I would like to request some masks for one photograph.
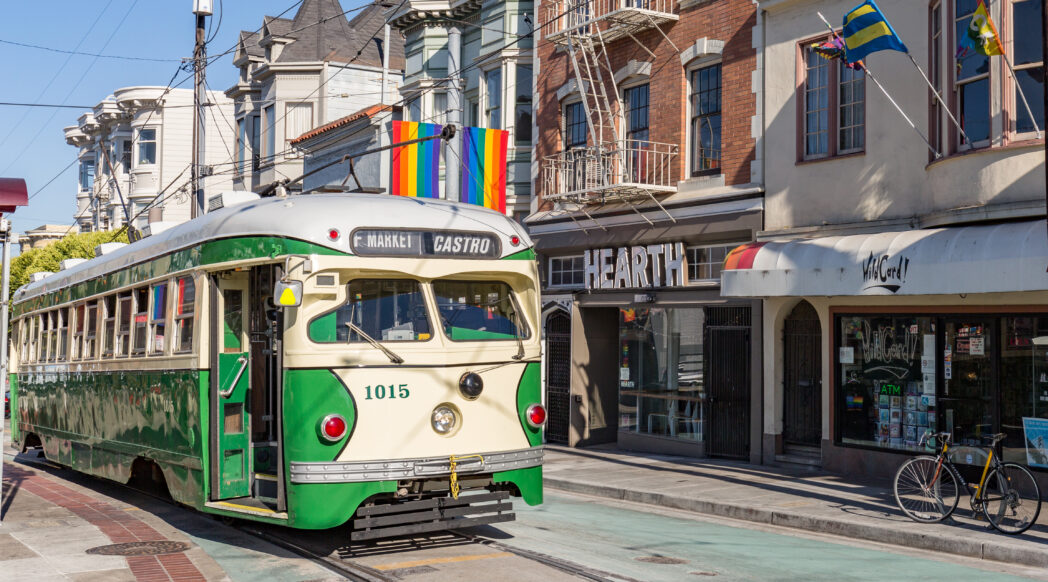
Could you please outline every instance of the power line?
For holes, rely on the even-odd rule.
[[[75,50],[67,50],[32,44],[0,39],[0,44],[4,44],[17,46],[70,55],[87,56],[98,58],[113,59],[133,61],[164,62],[179,62],[179,59],[169,59],[115,55],[109,55],[105,54],[84,52]]]
[[[102,10],[88,28],[75,47],[76,50],[83,44],[112,4],[113,0],[109,0]],[[55,72],[44,88],[40,92],[36,99],[38,101],[43,98],[46,93],[61,74],[72,58],[70,54]],[[0,149],[4,146],[13,134],[21,125],[25,120],[26,116],[22,116],[10,129],[0,142]]]
[[[74,158],[72,162],[61,170],[41,187],[32,194],[28,196],[27,200],[31,200],[37,195],[39,194],[58,178],[71,168],[75,164],[80,160],[78,158]]]
[[[41,125],[37,132],[29,142],[19,149],[19,153],[11,160],[3,170],[0,170],[0,174],[6,175],[11,166],[22,157],[39,137],[58,111],[54,110],[49,118]],[[140,0],[135,0],[124,14],[103,45],[102,50],[106,48],[116,35],[130,14],[137,5]],[[97,61],[99,57],[95,57],[87,67],[85,67],[83,73],[67,94],[62,101],[65,102],[79,86]]]
[[[15,102],[0,102],[0,106],[13,106],[37,108],[58,108],[87,109],[93,109],[94,106],[80,105],[50,104]]]

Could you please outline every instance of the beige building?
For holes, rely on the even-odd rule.
[[[133,86],[119,89],[78,118],[78,124],[64,128],[66,143],[78,148],[79,171],[74,219],[82,232],[120,228],[130,217],[139,230],[146,225],[151,213],[154,219],[180,223],[191,218],[191,196],[189,192],[190,166],[193,156],[193,91],[186,89],[172,89],[156,86]],[[233,103],[219,93],[209,92],[206,119],[205,192],[232,188],[231,157],[234,137],[231,128]]]
[[[77,232],[76,226],[67,225],[45,224],[35,228],[24,232],[19,237],[20,252],[45,247],[63,238],[68,234]]]
[[[1012,76],[1000,58],[958,53],[956,31],[966,31],[977,2],[966,0],[881,0],[878,4],[961,126],[957,128],[905,54],[887,51],[871,54],[866,63],[931,143],[927,145],[865,74],[816,55],[810,46],[829,37],[817,11],[838,24],[855,1],[761,0],[758,8],[763,34],[765,225],[755,244],[736,250],[727,260],[721,284],[725,297],[764,297],[764,461],[815,464],[833,470],[889,476],[906,456],[925,449],[919,439],[926,431],[951,430],[959,445],[978,445],[983,435],[1005,431],[1004,458],[1043,468],[1043,450],[1030,439],[1048,419],[1048,311],[1043,297],[1048,289],[1044,141],[1034,127],[1044,128],[1040,1],[1004,0],[988,4],[1017,74]],[[1022,85],[1034,112],[1031,120],[1014,87]]]

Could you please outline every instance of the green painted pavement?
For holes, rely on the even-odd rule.
[[[892,552],[676,517],[619,507],[585,498],[548,492],[543,506],[531,507],[515,504],[518,521],[499,525],[498,529],[512,536],[499,541],[511,546],[547,554],[591,568],[625,577],[654,582],[683,580],[715,575],[717,580],[748,581],[792,580],[827,581],[907,581],[948,580],[952,582],[975,581],[1012,581],[1024,578]],[[664,564],[641,562],[636,557],[659,556],[688,560],[683,564]],[[990,569],[994,562],[984,562]]]

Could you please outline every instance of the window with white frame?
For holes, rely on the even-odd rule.
[[[261,162],[261,143],[260,139],[261,131],[261,115],[252,115],[250,119],[251,130],[250,146],[252,161],[252,171],[257,172]]]
[[[247,118],[241,118],[237,120],[236,165],[237,173],[243,175],[245,171],[246,148],[247,136]]]
[[[485,77],[486,101],[485,113],[486,127],[490,129],[502,129],[501,117],[502,113],[501,102],[501,92],[502,73],[501,69],[494,69],[486,72]]]
[[[1038,128],[1043,132],[1045,128],[1044,99],[1045,83],[1044,75],[1042,25],[1044,21],[1043,4],[1040,0],[1012,0],[1011,37],[1012,41],[1012,50],[1010,56],[1015,73],[1012,103],[1014,113],[1010,118],[1014,120],[1012,131],[1018,134],[1035,132]],[[1019,93],[1020,86],[1030,108],[1028,112]]]
[[[567,150],[587,147],[587,121],[585,115],[584,107],[582,102],[575,102],[564,105],[563,122],[564,133],[563,137],[564,149]]]
[[[137,142],[139,155],[137,165],[151,165],[156,163],[157,143],[157,132],[155,128],[144,128],[139,130]]]
[[[95,175],[95,159],[85,159],[80,162],[79,179],[80,191],[91,191],[93,187]]]
[[[865,83],[864,72],[860,69],[850,67],[842,61],[835,60],[831,61],[821,56],[813,49],[813,45],[830,39],[826,37],[801,44],[804,77],[800,102],[802,117],[801,128],[803,135],[800,158],[808,160],[861,152],[865,146]]]
[[[287,103],[286,108],[285,131],[285,139],[290,140],[294,139],[306,133],[313,127],[313,104],[308,102],[301,102],[299,103]]]
[[[690,74],[691,108],[691,122],[690,126],[691,136],[691,175],[696,176],[720,173],[721,163],[721,63],[692,70]]]
[[[121,154],[120,158],[121,162],[121,173],[129,173],[132,165],[132,154],[133,144],[130,139],[121,140]]]
[[[532,139],[532,68],[518,63],[516,67],[516,73],[515,92],[516,96],[514,116],[514,125],[515,143],[519,145],[530,144]]]
[[[549,285],[552,287],[582,287],[584,284],[584,260],[583,255],[574,255],[576,256],[552,257],[549,258]]]
[[[728,254],[733,249],[744,243],[739,242],[725,245],[715,245],[691,246],[686,249],[688,264],[688,282],[702,282],[719,281],[723,264]]]
[[[422,121],[422,102],[421,95],[407,101],[407,111],[408,117],[407,121],[419,122]]]
[[[955,56],[954,80],[958,112],[957,116],[968,139],[966,142],[963,136],[958,136],[961,147],[987,144],[991,133],[990,93],[991,89],[990,72],[990,58],[974,50],[964,51],[959,49]],[[954,0],[954,24],[955,38],[958,43],[966,36],[972,17],[978,6],[978,0]]]
[[[432,94],[432,113],[429,117],[429,122],[442,125],[446,124],[447,120],[448,96],[446,92],[436,92]]]
[[[263,108],[263,115],[265,119],[264,134],[264,149],[262,156],[267,160],[272,160],[276,153],[275,148],[275,121],[275,108],[272,104]]]

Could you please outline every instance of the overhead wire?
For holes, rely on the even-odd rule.
[[[18,154],[12,158],[6,166],[0,171],[0,175],[6,175],[11,166],[20,159],[25,152],[29,150],[39,137],[56,114],[58,110],[54,110],[49,118],[41,125],[37,132],[29,142],[20,148]],[[128,17],[137,5],[140,0],[134,0],[132,4],[124,14],[103,45],[101,50],[105,50],[121,28]],[[85,67],[82,74],[70,90],[62,101],[65,102],[79,86],[98,60],[98,57],[94,57],[92,61]]]
[[[181,59],[169,58],[160,58],[142,57],[93,53],[74,50],[69,50],[61,49],[39,45],[8,40],[4,39],[0,39],[0,44],[10,45],[75,56],[87,56],[106,59],[153,62],[179,62]]]

